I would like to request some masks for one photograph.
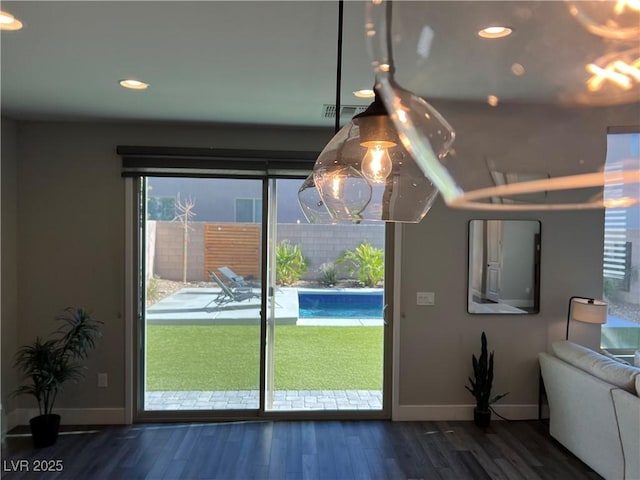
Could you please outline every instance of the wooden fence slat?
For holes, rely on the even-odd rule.
[[[229,267],[240,276],[259,278],[260,264],[260,252],[261,226],[257,224],[205,224],[205,278],[208,278],[208,272],[223,266]]]

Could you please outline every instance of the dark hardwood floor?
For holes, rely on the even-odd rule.
[[[494,421],[485,432],[470,422],[313,421],[251,422],[196,424],[153,424],[97,427],[61,435],[54,446],[36,450],[32,449],[30,436],[9,436],[2,450],[2,478],[7,479],[187,479],[451,479],[597,479],[601,478],[549,436],[547,423],[537,421]],[[36,466],[63,470],[45,473],[33,471]]]

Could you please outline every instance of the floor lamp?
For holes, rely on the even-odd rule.
[[[601,300],[577,296],[572,296],[569,301],[568,313],[567,314],[566,339],[567,341],[569,338],[569,328],[571,320],[575,320],[586,323],[599,324],[605,324],[607,320],[607,303]]]
[[[603,301],[585,297],[576,296],[572,296],[569,301],[568,313],[567,314],[566,339],[569,340],[569,328],[571,320],[575,320],[586,323],[599,324],[605,324],[607,320],[607,303]],[[544,393],[544,385],[542,375],[540,372],[539,379],[538,410],[538,419],[542,420],[542,401]]]

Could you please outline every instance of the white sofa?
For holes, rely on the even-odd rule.
[[[640,369],[617,362],[585,347],[566,341],[559,341],[552,344],[552,353],[539,353],[541,370],[549,406],[551,436],[607,480],[640,480]]]

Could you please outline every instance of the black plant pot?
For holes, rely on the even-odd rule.
[[[484,411],[474,407],[474,422],[478,427],[485,428],[489,427],[491,416],[491,411],[489,410]]]
[[[44,414],[30,419],[30,423],[34,448],[39,448],[46,447],[55,444],[58,436],[60,421],[60,415],[56,414]]]

